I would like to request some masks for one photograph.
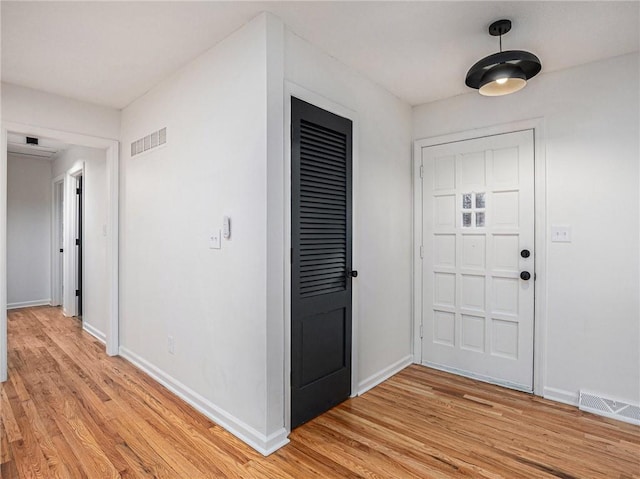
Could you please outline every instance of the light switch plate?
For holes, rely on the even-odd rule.
[[[221,230],[219,229],[217,230],[212,232],[209,236],[209,248],[212,249],[221,249]]]
[[[567,225],[551,225],[551,242],[571,242],[571,227]]]
[[[230,217],[228,216],[224,216],[223,219],[223,237],[226,239],[230,239],[231,233],[230,227],[231,227]]]

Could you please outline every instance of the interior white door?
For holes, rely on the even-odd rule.
[[[534,155],[533,129],[422,148],[423,179],[422,184],[422,240],[424,255],[422,262],[422,364],[526,391],[533,391],[534,302]]]
[[[63,265],[64,243],[64,226],[63,222],[64,212],[64,181],[54,181],[53,184],[54,197],[53,202],[53,242],[52,255],[53,259],[52,266],[52,293],[51,306],[59,306],[62,304],[63,292]]]

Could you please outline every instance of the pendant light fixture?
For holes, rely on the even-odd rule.
[[[471,67],[467,74],[465,84],[471,88],[478,89],[480,94],[487,96],[501,96],[516,92],[523,88],[529,79],[541,71],[541,63],[537,56],[529,52],[517,50],[502,51],[502,36],[511,30],[511,21],[504,19],[492,23],[489,27],[489,33],[493,36],[500,36],[500,52],[488,56],[480,60]]]

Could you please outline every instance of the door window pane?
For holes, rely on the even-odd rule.
[[[482,228],[486,226],[486,192],[471,192],[467,193],[462,193],[461,199],[462,228]]]

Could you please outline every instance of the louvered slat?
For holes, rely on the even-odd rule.
[[[307,152],[307,156],[312,159],[318,164],[326,165],[330,167],[335,167],[340,168],[341,163],[340,163],[339,159],[337,160],[334,159],[321,154],[319,154],[312,152]]]
[[[301,207],[306,207],[326,209],[331,209],[343,211],[345,207],[345,200],[340,201],[327,195],[322,198],[309,195],[306,202],[301,203]]]
[[[300,135],[300,296],[305,297],[339,291],[345,289],[346,252],[346,179],[347,175],[346,160],[346,136],[302,119]]]

